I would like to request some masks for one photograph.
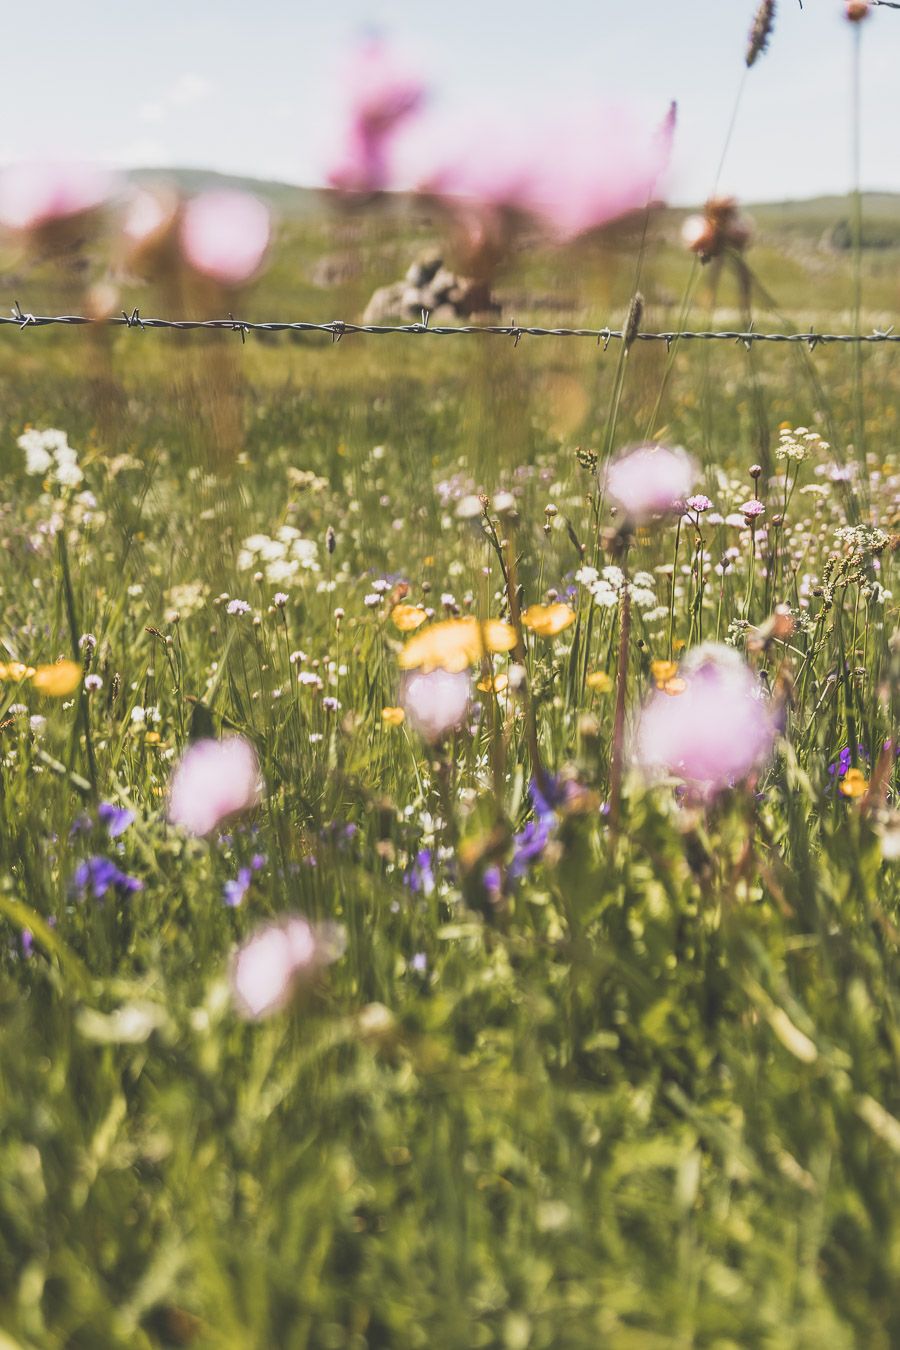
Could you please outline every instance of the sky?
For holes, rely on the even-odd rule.
[[[200,167],[306,185],[322,183],[333,129],[347,101],[341,66],[360,35],[376,29],[397,46],[434,89],[434,109],[449,124],[476,116],[500,127],[529,104],[534,118],[595,98],[630,107],[653,128],[673,98],[680,107],[676,146],[666,194],[672,203],[699,203],[714,185],[744,68],[744,56],[755,0],[371,0],[90,0],[19,0],[6,11],[5,79],[0,83],[0,163],[29,158],[95,160],[123,167],[166,166]],[[846,192],[851,185],[851,56],[855,31],[844,19],[841,0],[781,0],[769,50],[748,74],[718,187],[749,202]],[[900,191],[893,98],[900,66],[900,12],[879,7],[862,27],[862,181],[865,188]]]

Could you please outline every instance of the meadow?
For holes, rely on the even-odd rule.
[[[0,1347],[459,1348],[890,1347],[900,1343],[900,883],[900,815],[895,808],[900,662],[894,565],[900,510],[897,350],[642,343],[604,348],[577,339],[298,337],[6,329],[0,335],[0,599],[0,1085]],[[742,321],[746,299],[726,268],[717,287],[679,243],[679,213],[655,213],[561,251],[529,247],[510,257],[494,284],[503,313],[523,322],[621,324],[636,286],[645,294],[644,328]],[[353,318],[436,237],[435,220],[402,206],[356,215],[286,195],[271,266],[240,310],[247,317]],[[727,644],[777,731],[771,752],[712,795],[643,773],[633,748],[644,704],[681,698],[693,652]],[[846,331],[856,320],[852,259],[826,238],[852,209],[841,202],[757,210],[752,313],[758,325]],[[238,737],[253,747],[264,788],[216,828],[187,830],[171,819],[173,782],[192,744]],[[406,646],[468,615],[482,635],[456,727],[431,736],[435,708],[403,716]],[[626,527],[603,475],[628,445],[684,446],[694,465],[693,508]],[[319,955],[282,990],[274,972],[243,995],[234,952],[289,916],[307,920]],[[883,228],[861,255],[863,331],[898,311],[897,212],[889,199],[864,205]],[[79,294],[96,260],[5,264],[3,292],[39,313]],[[128,281],[119,307],[160,313],[167,295]],[[718,735],[739,749],[753,734],[745,703]],[[62,693],[51,673],[59,657],[79,668]]]

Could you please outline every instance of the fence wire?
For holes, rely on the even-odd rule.
[[[21,331],[55,326],[124,328],[135,331],[166,330],[186,332],[201,331],[223,331],[237,333],[243,342],[251,333],[327,333],[335,343],[347,335],[443,337],[483,335],[512,338],[516,346],[523,337],[547,337],[591,339],[606,349],[611,342],[625,340],[627,331],[608,327],[596,328],[550,327],[517,324],[514,320],[504,324],[431,325],[426,311],[419,322],[400,324],[367,324],[335,320],[323,322],[278,320],[250,321],[229,316],[221,319],[174,319],[142,316],[138,309],[98,318],[84,315],[40,315],[22,310],[17,301],[8,315],[0,315],[0,326],[14,327]],[[748,350],[759,342],[804,344],[811,350],[820,345],[899,343],[900,337],[891,327],[856,334],[819,332],[813,330],[794,332],[758,331],[752,326],[746,329],[641,331],[627,334],[627,342],[663,342],[668,349],[676,342],[705,341],[725,341],[744,345]]]

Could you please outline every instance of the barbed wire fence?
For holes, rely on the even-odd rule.
[[[218,319],[177,319],[142,316],[138,309],[100,317],[73,314],[40,315],[22,309],[17,301],[7,315],[0,314],[0,326],[24,330],[54,327],[102,327],[127,329],[141,332],[163,330],[186,332],[204,331],[233,332],[244,341],[252,333],[318,333],[330,335],[334,343],[349,335],[441,337],[468,336],[491,336],[512,338],[516,346],[523,337],[589,338],[605,348],[612,342],[663,342],[668,349],[676,342],[715,341],[739,343],[748,349],[760,342],[802,344],[813,350],[819,345],[900,343],[900,335],[891,327],[852,334],[809,331],[786,332],[757,330],[751,326],[745,329],[639,331],[632,333],[627,329],[576,327],[547,327],[514,322],[491,324],[430,325],[428,311],[424,311],[420,322],[397,324],[369,324],[335,320],[321,322],[301,320],[249,321],[231,315]]]

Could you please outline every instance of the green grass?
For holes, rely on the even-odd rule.
[[[897,599],[872,597],[873,559],[851,567],[834,530],[857,518],[894,531],[898,514],[897,379],[893,348],[864,353],[865,439],[858,436],[849,352],[686,346],[672,355],[639,343],[627,360],[614,447],[651,433],[689,448],[722,515],[751,495],[750,464],[770,464],[769,517],[780,508],[784,463],[773,459],[779,422],[817,427],[833,449],[809,460],[747,603],[749,554],[733,526],[709,526],[705,592],[688,568],[674,600],[674,637],[687,645],[763,623],[779,601],[794,609],[796,634],[748,657],[785,701],[785,733],[765,774],[699,810],[627,775],[618,835],[606,820],[614,696],[583,688],[585,670],[616,671],[619,617],[576,589],[577,624],[553,640],[528,639],[527,669],[541,755],[549,772],[578,775],[586,809],[561,813],[548,849],[501,907],[490,904],[483,876],[529,819],[528,705],[477,694],[482,729],[435,751],[380,716],[398,697],[400,634],[365,597],[382,575],[439,609],[444,591],[494,615],[508,606],[496,550],[437,488],[518,492],[514,548],[526,603],[565,588],[611,518],[575,448],[603,450],[617,353],[572,341],[345,339],[270,343],[125,332],[101,347],[84,333],[5,331],[0,407],[2,658],[47,663],[73,649],[54,514],[65,529],[77,637],[92,632],[102,689],[71,702],[43,699],[27,684],[0,684],[0,1322],[3,1347],[473,1347],[890,1347],[899,1343],[900,913],[891,768],[883,804],[841,796],[829,768],[846,745],[870,777],[883,742],[898,733]],[[279,254],[245,313],[352,318],[374,285],[394,279],[433,233],[422,221],[288,219]],[[271,1020],[247,1024],[233,1010],[226,976],[232,948],[265,920],[294,911],[346,927],[347,953]],[[264,804],[210,840],[190,840],[164,823],[167,781],[193,730],[208,726],[252,739],[267,783]],[[634,234],[513,258],[498,284],[499,295],[561,297],[556,313],[604,322],[622,315],[634,280]],[[814,248],[814,210],[799,237],[768,223],[750,263],[798,326],[849,322],[847,259]],[[277,586],[236,568],[242,539],[289,523],[318,544],[319,569],[288,583],[285,610],[271,606]],[[26,424],[66,429],[97,505],[87,508],[26,474],[17,439]],[[658,295],[680,296],[688,270],[663,219],[646,260],[647,325],[671,313]],[[636,618],[629,651],[629,718],[651,686],[650,661],[668,656],[668,625]],[[78,863],[98,852],[144,883],[129,897],[78,898],[71,885]],[[666,607],[674,527],[638,533],[630,566],[653,573]],[[876,250],[866,254],[865,321],[896,309],[896,279]],[[137,818],[117,841],[71,826],[101,800],[130,805]],[[335,292],[315,288],[310,269],[323,251],[356,257],[358,268]],[[19,277],[23,307],[52,302],[59,278],[51,269]],[[342,707],[329,715],[288,658],[300,649]],[[857,482],[816,497],[817,463],[856,463]],[[241,907],[226,907],[222,887],[264,854]],[[421,849],[433,854],[434,889],[413,890],[409,873]],[[122,306],[160,311],[165,297],[125,286]],[[880,583],[896,592],[892,542],[878,558]],[[742,550],[725,578],[710,571],[729,544]],[[701,289],[689,320],[705,325],[712,299]],[[219,595],[248,600],[252,613],[231,617]],[[159,724],[134,722],[133,707],[159,707]],[[678,562],[690,565],[695,541],[684,531]],[[194,612],[172,589],[197,584]],[[738,304],[723,278],[722,312]]]

